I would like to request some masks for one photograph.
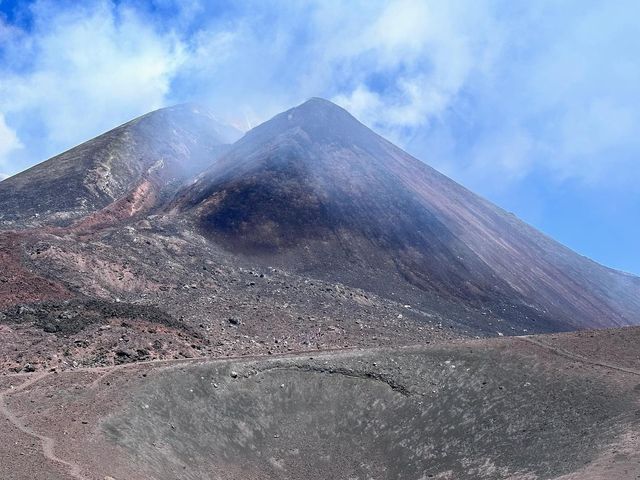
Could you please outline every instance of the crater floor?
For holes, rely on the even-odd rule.
[[[110,367],[0,377],[4,420],[0,422],[0,434],[9,440],[0,453],[0,477],[8,479],[226,479],[539,479],[640,478],[640,377],[632,350],[614,347],[627,344],[639,333],[636,328],[588,333],[466,341],[428,346],[353,350],[240,359],[159,361]],[[602,336],[612,348],[593,353]]]

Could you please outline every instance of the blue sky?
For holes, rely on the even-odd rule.
[[[209,1],[14,1],[0,0],[0,176],[13,174],[138,115],[160,107],[186,101],[204,102],[234,125],[246,129],[314,95],[329,98],[408,151],[584,255],[612,267],[640,274],[640,155],[640,35],[636,34],[640,3],[634,0],[613,2],[581,0],[515,2],[510,0],[424,1]]]

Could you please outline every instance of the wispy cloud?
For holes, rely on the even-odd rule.
[[[169,33],[160,34],[142,17],[132,9],[103,2],[90,5],[70,4],[64,9],[56,2],[38,2],[31,7],[33,22],[29,32],[5,27],[0,68],[0,109],[12,127],[24,141],[25,147],[21,152],[14,151],[14,171],[29,163],[73,145],[142,113],[163,106],[170,87],[170,80],[185,59],[181,42],[176,36]]]
[[[22,144],[18,138],[16,132],[7,126],[4,116],[0,112],[0,168],[4,170],[9,166],[9,161],[10,157],[15,151],[23,148]],[[0,180],[7,178],[8,175],[0,173]]]
[[[386,129],[402,127],[418,128],[428,126],[433,119],[441,117],[456,101],[458,96],[470,79],[488,69],[500,48],[499,37],[499,27],[485,7],[479,3],[463,4],[454,2],[440,3],[405,0],[391,3],[379,14],[370,28],[365,30],[357,40],[358,51],[352,58],[355,62],[354,68],[368,73],[352,90],[335,98],[370,122]],[[381,92],[377,81],[381,76],[386,85]]]

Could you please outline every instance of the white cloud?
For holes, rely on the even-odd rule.
[[[390,2],[357,2],[341,3],[320,1],[301,4],[280,4],[276,10],[267,3],[256,4],[224,22],[213,21],[189,40],[190,57],[179,74],[192,89],[188,92],[210,99],[233,115],[233,108],[249,112],[252,124],[311,96],[325,96],[350,109],[355,115],[384,133],[393,136],[399,128],[420,128],[446,111],[475,72],[487,69],[497,55],[500,36],[489,11],[480,4],[410,0],[397,0]],[[385,92],[376,85],[376,78],[384,83]],[[173,92],[178,97],[184,96],[184,92]],[[245,122],[242,113],[238,121]]]
[[[384,130],[394,130],[400,127],[420,128],[449,109],[459,93],[477,72],[483,71],[490,67],[500,48],[499,35],[500,30],[481,1],[473,4],[456,2],[437,2],[413,0],[402,0],[389,3],[374,21],[372,26],[356,39],[357,51],[351,50],[353,69],[364,69],[368,72],[394,75],[387,95],[375,95],[376,86],[356,85],[352,91],[336,96],[336,100],[355,109],[355,113]],[[362,61],[362,57],[369,59],[369,64]],[[366,97],[373,102],[362,102]]]
[[[485,139],[474,146],[470,153],[470,162],[465,171],[465,176],[474,178],[478,181],[495,185],[498,189],[503,188],[507,183],[520,180],[532,171],[535,166],[535,158],[540,147],[528,132],[515,126],[510,126]],[[497,170],[500,174],[499,181],[495,181]]]
[[[574,13],[550,2],[536,17],[534,12],[530,12],[522,29],[526,34],[512,33],[520,36],[522,42],[533,42],[534,48],[530,46],[512,50],[501,62],[512,65],[511,70],[502,70],[511,84],[504,87],[500,101],[504,116],[516,121],[534,137],[540,149],[532,151],[531,160],[535,169],[546,172],[549,179],[556,181],[574,181],[590,187],[616,188],[622,182],[636,184],[640,179],[640,165],[637,161],[637,154],[640,150],[640,111],[636,106],[640,100],[640,65],[635,61],[639,46],[633,12],[638,11],[636,3],[623,1],[608,5],[587,2]],[[544,19],[547,23],[544,37],[540,35],[536,23]]]
[[[16,151],[24,147],[17,136],[16,132],[9,127],[6,123],[4,115],[0,112],[0,168],[6,170],[11,167],[9,160],[11,154]],[[8,177],[8,174],[0,173],[0,180]]]
[[[558,123],[558,140],[555,146],[554,155],[548,158],[548,167],[561,179],[577,177],[588,183],[593,184],[607,177],[614,179],[619,174],[635,176],[639,171],[636,157],[630,158],[621,150],[633,148],[636,152],[640,151],[640,114],[634,105],[622,105],[614,99],[596,98],[582,105],[568,109],[560,115]]]
[[[402,43],[402,33],[388,23],[390,43],[398,52],[402,44],[408,53],[396,57],[413,59],[416,49],[424,61],[408,80],[399,74],[395,96],[366,95],[361,86],[335,99],[363,112],[363,118],[408,147],[412,152],[475,189],[487,192],[524,181],[531,174],[545,175],[549,182],[576,182],[589,187],[614,188],[622,182],[632,186],[640,182],[640,111],[636,107],[640,99],[640,66],[635,60],[639,45],[632,14],[634,2],[621,2],[613,6],[594,3],[559,5],[550,1],[513,9],[499,2],[474,2],[481,12],[455,10],[455,1],[449,9],[438,8],[437,28],[429,32],[430,22],[424,22],[424,32],[408,27],[406,43]]]
[[[41,2],[34,7],[34,31],[29,35],[14,32],[5,47],[9,61],[0,66],[0,109],[11,113],[19,127],[32,133],[28,144],[32,154],[49,156],[106,130],[133,117],[162,106],[169,91],[172,76],[184,60],[184,49],[178,38],[171,34],[160,34],[146,21],[132,10],[103,2],[87,7],[78,6],[70,10],[59,9],[55,3]],[[40,131],[33,133],[33,125],[40,124]],[[45,158],[29,158],[31,162]]]

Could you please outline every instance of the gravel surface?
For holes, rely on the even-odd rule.
[[[202,479],[276,479],[366,478],[385,479],[548,479],[603,478],[596,475],[606,465],[614,479],[636,478],[640,471],[636,446],[639,421],[640,375],[562,356],[553,350],[515,337],[425,346],[372,349],[221,360],[172,360],[52,373],[4,377],[2,385],[37,378],[27,389],[6,394],[7,407],[37,434],[52,439],[55,455],[79,469],[81,479]],[[53,467],[34,446],[27,454],[42,472]],[[9,479],[30,479],[18,464]],[[578,340],[574,333],[553,338],[568,345]],[[637,331],[628,329],[615,331],[622,343]],[[623,363],[631,353],[621,350],[609,361]],[[595,341],[587,335],[578,342]]]

